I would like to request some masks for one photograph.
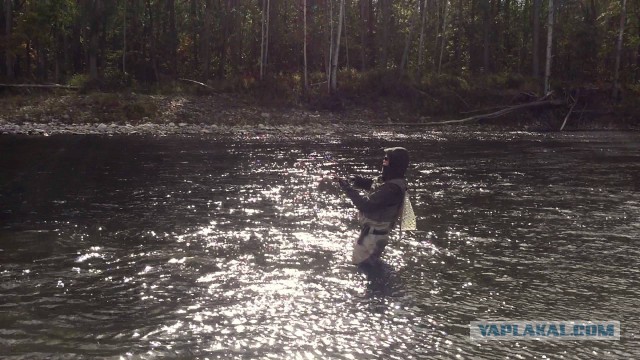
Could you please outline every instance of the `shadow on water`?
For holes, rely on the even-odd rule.
[[[381,259],[379,259],[374,262],[368,262],[357,266],[358,271],[362,273],[366,276],[367,284],[367,295],[374,297],[395,296],[401,289],[401,281],[393,266]]]

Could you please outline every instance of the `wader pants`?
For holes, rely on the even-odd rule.
[[[362,229],[359,237],[355,240],[353,249],[352,260],[353,264],[360,264],[367,261],[374,261],[380,258],[389,240],[389,232],[388,228],[375,228],[365,224]]]

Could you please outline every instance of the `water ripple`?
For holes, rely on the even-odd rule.
[[[4,228],[0,232],[0,345],[5,359],[64,357],[151,358],[161,357],[398,359],[445,358],[636,358],[640,352],[638,341],[639,274],[637,270],[640,202],[632,174],[640,171],[637,135],[440,132],[411,133],[378,131],[366,136],[284,142],[266,138],[92,138],[88,140],[58,136],[41,139],[0,138],[0,150],[9,155],[0,161],[7,173],[0,184]],[[350,244],[357,231],[354,209],[329,179],[334,174],[377,174],[380,164],[379,147],[401,144],[411,150],[413,165],[409,178],[419,230],[391,240],[382,267],[366,273],[349,264]],[[482,319],[551,320],[589,319],[622,321],[623,337],[620,342],[473,342],[469,337],[469,322]],[[70,176],[68,168],[82,169]]]

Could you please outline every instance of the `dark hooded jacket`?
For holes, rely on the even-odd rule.
[[[365,218],[378,222],[388,222],[393,225],[397,217],[404,198],[406,188],[405,175],[409,162],[409,157],[406,149],[397,147],[385,149],[385,154],[389,160],[389,165],[383,167],[381,180],[384,182],[372,192],[367,195],[362,195],[348,183],[344,182],[341,185],[347,195]],[[366,190],[369,190],[373,182],[359,177],[355,178],[355,185]]]

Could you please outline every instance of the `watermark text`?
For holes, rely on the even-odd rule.
[[[620,321],[574,321],[472,321],[470,325],[470,334],[472,339],[519,340],[533,339],[548,340],[620,340]]]

